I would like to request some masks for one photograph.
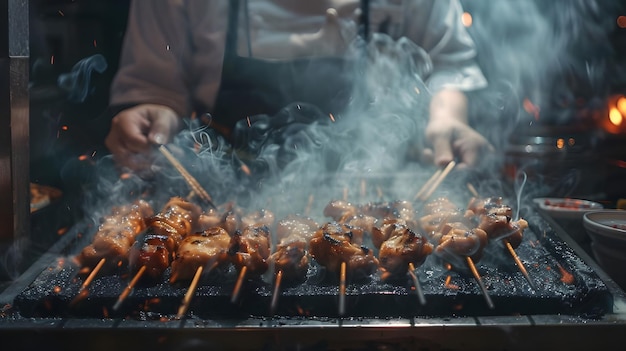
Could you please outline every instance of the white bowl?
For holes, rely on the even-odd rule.
[[[621,288],[626,290],[626,210],[602,210],[604,211],[590,212],[584,215],[583,222],[585,228],[591,240],[591,249],[594,257],[597,262],[603,269]]]
[[[583,215],[587,212],[601,210],[605,207],[600,203],[587,200],[571,198],[557,198],[544,197],[532,199],[540,210],[546,213],[556,220],[562,219],[573,220],[582,220]]]
[[[626,210],[601,210],[603,211],[588,212],[583,217],[583,224],[592,241],[608,246],[613,246],[613,248],[626,247]],[[626,251],[624,251],[624,255],[626,256]]]

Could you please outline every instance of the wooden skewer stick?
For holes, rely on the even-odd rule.
[[[271,315],[273,315],[276,309],[278,301],[278,297],[280,293],[280,287],[282,280],[282,270],[279,270],[276,275],[275,280],[273,294],[271,303],[270,310]]]
[[[70,307],[74,305],[84,298],[89,294],[88,289],[89,286],[97,274],[101,269],[107,260],[103,257],[94,268],[80,286],[77,296],[69,303]]]
[[[508,240],[504,240],[504,242],[509,252],[515,261],[516,264],[530,285],[533,290],[537,290],[535,284],[530,277],[524,265],[521,261],[519,257],[516,253],[514,249]]]
[[[203,266],[199,266],[193,278],[188,290],[185,295],[182,303],[178,310],[177,314],[176,319],[181,319],[185,314],[189,307],[192,298],[195,293],[196,288],[201,275],[203,270]]]
[[[85,280],[81,286],[79,293],[88,288],[88,287],[91,283],[106,261],[106,259],[102,258]]]
[[[471,183],[467,183],[467,187],[474,197],[479,197],[479,195],[476,189]]]
[[[138,271],[118,298],[117,301],[113,307],[113,310],[118,310],[119,308],[123,302],[128,296],[145,271],[146,270],[146,266],[142,266]]]
[[[494,309],[495,306],[487,290],[477,269],[471,257],[467,256],[466,255],[466,260],[469,267],[482,292],[487,304],[490,309]]]
[[[414,198],[414,201],[420,199],[426,191],[427,191],[440,175],[442,171],[442,169],[438,169],[424,184],[416,194]]]
[[[195,193],[211,207],[216,208],[213,202],[211,197],[195,178],[186,170],[183,166],[170,152],[165,145],[160,145],[159,150],[166,158],[178,171],[182,175],[184,179]]]
[[[428,189],[426,193],[424,193],[420,199],[422,201],[426,201],[434,192],[456,165],[456,161],[450,161],[446,167],[445,167],[441,173],[436,179],[436,180]]]
[[[247,273],[247,266],[244,265],[241,269],[233,291],[231,299],[231,303],[235,303],[238,299],[243,283],[243,281]]]
[[[425,305],[426,303],[425,297],[418,278],[415,272],[415,267],[414,265],[411,261],[408,265],[408,272],[413,282],[419,301],[421,305]]]
[[[339,294],[339,315],[342,316],[345,314],[345,309],[346,287],[346,263],[342,261],[340,268]]]

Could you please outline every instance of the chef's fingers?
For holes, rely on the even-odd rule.
[[[445,166],[454,159],[454,154],[452,144],[452,135],[448,133],[443,133],[435,135],[431,139],[431,143],[433,147],[433,154],[434,164],[438,166]]]
[[[150,110],[148,117],[150,121],[150,127],[147,135],[150,143],[159,145],[169,143],[178,129],[179,119],[175,112],[171,108],[163,106],[153,106]]]
[[[150,123],[140,108],[133,108],[123,111],[116,115],[112,120],[110,133],[105,141],[107,147],[113,152],[135,152],[144,152],[148,147],[147,129],[149,129]]]

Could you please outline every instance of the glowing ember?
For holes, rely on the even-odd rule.
[[[561,274],[561,282],[562,282],[569,285],[573,285],[575,282],[575,280],[573,274],[569,272],[563,267],[559,264],[558,263],[558,267]]]
[[[130,173],[123,173],[120,175],[120,179],[125,180],[132,178],[132,174]]]
[[[66,227],[62,228],[61,228],[57,230],[57,235],[59,235],[60,236],[65,234],[68,230],[68,228]]]
[[[621,15],[623,16],[618,16],[617,21],[616,21],[618,26],[621,28],[626,28],[626,16]]]
[[[53,289],[53,291],[55,294],[59,294],[62,290],[61,287],[57,285],[57,287],[56,285]]]
[[[534,116],[535,120],[539,120],[540,110],[540,108],[532,103],[529,99],[524,99],[523,103],[523,107],[526,112]]]
[[[86,155],[81,155],[77,158],[81,161],[84,161],[88,159],[89,157]]]

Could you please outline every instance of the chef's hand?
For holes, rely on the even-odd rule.
[[[431,101],[430,116],[425,132],[426,139],[433,149],[425,149],[425,158],[430,159],[438,166],[444,166],[455,159],[458,167],[462,168],[475,166],[480,162],[481,158],[494,151],[493,147],[487,139],[468,125],[467,116],[467,98],[464,93],[457,90],[445,89],[434,95]]]
[[[154,104],[142,104],[119,112],[112,120],[111,129],[105,140],[105,145],[113,155],[114,159],[119,166],[127,168],[140,174],[147,174],[154,160],[156,150],[153,146],[168,143],[178,131],[180,127],[180,122],[178,117],[172,109],[166,106]]]

